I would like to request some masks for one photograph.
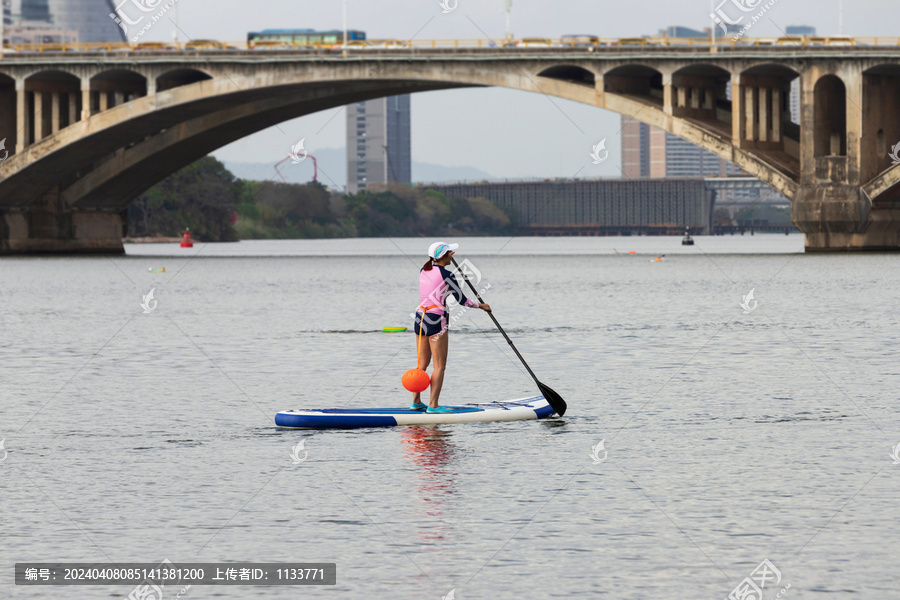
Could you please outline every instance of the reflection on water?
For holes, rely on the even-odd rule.
[[[415,467],[418,491],[418,500],[413,509],[425,518],[416,535],[421,543],[446,545],[452,537],[453,527],[446,522],[445,512],[449,497],[456,493],[456,465],[460,450],[452,440],[452,431],[434,425],[399,427],[406,460]]]
[[[425,503],[426,511],[429,516],[438,516],[433,511],[440,511],[442,496],[455,493],[455,478],[457,474],[453,468],[459,450],[452,440],[452,431],[443,430],[436,426],[409,426],[401,428],[402,441],[407,460],[416,466],[419,483],[420,499]]]

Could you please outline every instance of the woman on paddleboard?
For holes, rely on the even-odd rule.
[[[434,366],[430,382],[431,389],[428,406],[421,402],[421,393],[415,392],[411,408],[417,410],[425,410],[429,413],[444,413],[453,411],[439,406],[439,400],[448,352],[449,313],[445,303],[451,294],[461,306],[476,307],[489,312],[492,308],[487,304],[480,304],[469,299],[464,295],[457,279],[447,268],[459,244],[448,244],[444,242],[436,242],[430,246],[428,253],[429,258],[419,273],[420,303],[416,315],[414,328],[418,350],[418,369],[425,371],[433,357]]]

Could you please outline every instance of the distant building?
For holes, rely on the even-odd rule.
[[[13,22],[12,17],[12,0],[0,0],[0,7],[3,7],[0,11],[3,27],[3,38],[0,43],[7,43],[8,37],[7,29],[12,26]]]
[[[737,166],[702,148],[678,136],[651,127],[650,147],[651,177],[693,177],[724,176],[730,174],[736,174],[740,171]]]
[[[21,44],[51,44],[74,43],[79,41],[78,31],[61,29],[44,21],[17,21],[13,20],[11,25],[4,25],[4,39],[6,44],[14,45]]]
[[[790,106],[791,121],[795,123],[799,124],[801,119],[800,102],[801,89],[800,86],[800,76],[791,81],[790,98],[789,100]]]
[[[406,184],[411,182],[410,96],[408,94],[360,102],[347,106],[347,192],[353,194],[366,190],[373,183],[397,182]]]
[[[683,179],[525,181],[521,182],[423,185],[424,189],[435,189],[450,198],[465,198],[482,197],[500,206],[511,210],[514,222],[522,233],[538,235],[611,235],[637,233],[654,234],[681,234],[687,226],[697,234],[712,233],[713,199],[715,194],[707,188],[703,179]]]
[[[798,36],[802,35],[809,36],[816,36],[816,31],[815,27],[811,26],[803,25],[790,25],[785,28],[785,33],[790,36]]]
[[[625,176],[633,179],[650,177],[650,127],[632,118],[626,119],[624,114],[622,118],[623,125],[621,130],[622,142],[622,169]]]
[[[123,1],[105,0],[43,0],[49,1],[51,17],[57,26],[66,29],[73,29],[77,31],[81,42],[120,42],[125,41],[125,33],[113,20],[110,16]]]
[[[18,15],[17,23],[31,30],[37,29],[42,22],[58,33],[49,35],[56,37],[70,38],[73,36],[59,32],[78,32],[74,41],[87,42],[120,42],[125,41],[124,31],[109,16],[115,13],[116,7],[122,5],[120,0],[118,5],[112,0],[18,0],[18,11],[12,11]]]
[[[51,18],[49,4],[49,0],[20,0],[21,4],[19,14],[22,21],[42,22],[51,23]]]
[[[625,176],[631,178],[650,177],[654,178],[723,176],[736,174],[740,171],[737,166],[698,146],[677,136],[635,120],[631,116],[622,115],[622,168]]]
[[[660,37],[698,38],[710,37],[710,32],[709,28],[705,28],[701,31],[679,26],[672,26],[660,31]]]
[[[790,109],[792,122],[800,124],[800,78],[798,77],[791,82],[790,101]],[[803,25],[792,25],[786,27],[785,33],[790,36],[816,36],[816,31],[815,27]]]

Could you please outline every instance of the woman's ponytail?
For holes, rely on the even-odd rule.
[[[423,265],[422,270],[426,271],[430,271],[432,269],[433,265],[433,259],[429,258],[427,262]]]

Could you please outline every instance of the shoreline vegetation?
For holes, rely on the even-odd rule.
[[[380,184],[371,190],[355,194],[334,193],[315,181],[304,184],[243,180],[236,177],[218,160],[208,156],[180,170],[141,195],[127,207],[126,243],[171,243],[180,240],[185,229],[190,229],[195,242],[223,242],[266,239],[324,239],[366,237],[444,237],[516,235],[516,213],[502,208],[483,198],[448,198],[439,192],[400,184]],[[790,209],[764,205],[750,205],[734,216],[722,207],[716,208],[715,221],[717,225],[751,225],[764,223],[780,226],[790,226]]]
[[[171,176],[139,196],[127,209],[127,243],[178,242],[184,229],[189,228],[195,241],[218,242],[258,239],[312,239],[323,238],[505,235],[515,233],[514,215],[482,198],[450,199],[438,192],[397,184],[380,185],[371,191],[345,195],[331,192],[318,182],[303,184],[239,180],[214,157],[205,157]]]

